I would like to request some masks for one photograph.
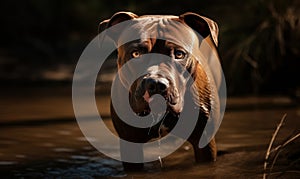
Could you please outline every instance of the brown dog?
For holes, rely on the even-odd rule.
[[[199,115],[198,119],[186,119],[189,120],[197,120],[196,125],[188,140],[193,146],[196,162],[212,161],[216,160],[217,151],[214,138],[203,148],[198,147],[200,138],[209,118],[211,109],[214,108],[213,104],[216,103],[214,94],[211,92],[212,87],[217,88],[218,82],[212,83],[210,78],[199,61],[198,57],[190,54],[190,49],[199,50],[199,46],[204,41],[217,53],[217,45],[218,27],[216,23],[209,19],[194,13],[186,13],[179,16],[139,16],[130,12],[119,12],[112,16],[111,19],[103,21],[100,25],[100,30],[104,30],[127,20],[134,20],[133,26],[127,26],[121,31],[113,31],[109,35],[118,47],[118,69],[131,59],[135,58],[139,58],[145,54],[156,53],[169,56],[175,61],[179,62],[192,76],[194,83],[191,89],[198,93],[197,99],[195,99],[194,104],[199,110]],[[111,114],[114,126],[120,138],[130,142],[143,143],[171,131],[177,123],[179,116],[185,105],[184,96],[188,89],[185,85],[188,79],[172,68],[167,64],[160,64],[155,67],[148,67],[147,74],[137,79],[130,88],[129,95],[129,99],[132,110],[139,116],[147,116],[150,112],[149,105],[151,101],[151,95],[158,94],[163,96],[167,104],[167,111],[164,120],[149,128],[139,128],[131,126],[120,119],[113,106],[111,108]],[[166,40],[159,39],[158,34],[163,33],[166,26],[180,36],[184,35],[184,39],[185,43],[179,44],[175,44]],[[133,30],[135,35],[139,35],[141,39],[119,45],[120,41],[128,36],[127,31]],[[140,163],[131,163],[123,162],[124,170],[137,170],[144,166]],[[171,21],[176,21],[183,24],[182,29],[169,27]],[[137,155],[142,155],[142,151],[134,150]],[[126,155],[122,150],[127,150],[121,148],[121,155]]]

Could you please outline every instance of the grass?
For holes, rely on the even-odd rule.
[[[273,134],[268,147],[265,157],[264,168],[263,179],[266,179],[272,176],[276,175],[276,178],[279,177],[283,176],[285,174],[300,174],[300,171],[296,169],[295,168],[299,167],[300,163],[300,156],[297,156],[298,149],[294,150],[294,148],[291,148],[291,149],[287,147],[288,145],[294,143],[300,137],[300,133],[290,136],[280,144],[275,147],[273,146],[277,136],[280,130],[284,125],[285,119],[286,121],[287,114],[284,114],[276,129]],[[290,163],[285,167],[281,167],[278,171],[274,171],[274,168],[278,161],[279,157],[286,158],[283,160],[287,160],[291,159],[291,161],[287,161],[287,163]],[[285,155],[279,155],[283,153],[285,151]],[[288,156],[293,156],[292,159]],[[296,151],[296,155],[294,154]],[[293,157],[296,156],[296,158]]]

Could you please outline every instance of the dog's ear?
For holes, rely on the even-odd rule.
[[[218,46],[218,33],[219,31],[217,23],[210,19],[199,15],[195,13],[188,12],[179,16],[179,19],[183,20],[185,23],[196,31],[204,38],[205,38],[210,35],[215,45]]]
[[[98,27],[98,31],[99,33],[105,30],[106,29],[111,27],[115,25],[124,21],[133,19],[138,17],[139,16],[131,12],[117,12],[109,19],[105,20],[100,23]],[[107,34],[110,38],[116,42],[119,35],[121,31],[120,29],[113,28],[109,30]]]
[[[119,12],[117,13],[116,13],[112,16],[107,25],[107,27],[109,27],[117,24],[124,21],[136,18],[139,16],[131,12]]]
[[[98,26],[98,33],[100,33],[104,31],[107,27],[108,21],[109,23],[109,19],[105,20],[101,22],[100,23]]]

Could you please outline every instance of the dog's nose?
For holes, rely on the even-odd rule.
[[[154,94],[160,94],[164,95],[167,91],[168,85],[167,80],[151,78],[145,78],[144,80],[145,90],[148,91],[148,92],[150,96]]]

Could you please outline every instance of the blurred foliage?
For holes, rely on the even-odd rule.
[[[299,46],[300,34],[300,21],[299,1],[293,0],[288,1],[280,0],[275,1],[269,0],[260,1],[250,8],[256,20],[248,23],[251,23],[248,28],[252,30],[236,41],[230,49],[229,47],[224,58],[232,62],[228,63],[225,62],[226,76],[230,84],[234,85],[228,88],[230,92],[245,93],[253,92],[258,93],[263,92],[267,93],[271,91],[287,91],[299,87],[299,80],[295,79],[299,75],[300,59],[300,50]],[[234,84],[239,84],[239,87]]]
[[[4,74],[25,77],[35,75],[37,79],[42,70],[62,64],[75,65],[81,53],[90,40],[96,36],[98,23],[119,11],[131,11],[137,14],[171,14],[178,15],[188,11],[192,11],[214,19],[219,24],[220,32],[220,44],[219,49],[221,56],[229,94],[259,93],[272,91],[281,92],[299,87],[300,80],[294,79],[298,76],[299,60],[299,15],[299,1],[295,0],[246,0],[242,1],[236,0],[194,1],[195,0],[175,1],[149,0],[145,1],[129,0],[125,1],[117,0],[67,0],[63,1],[57,0],[34,0],[20,1],[12,0],[2,2],[0,8],[1,30],[0,53],[0,77]]]

